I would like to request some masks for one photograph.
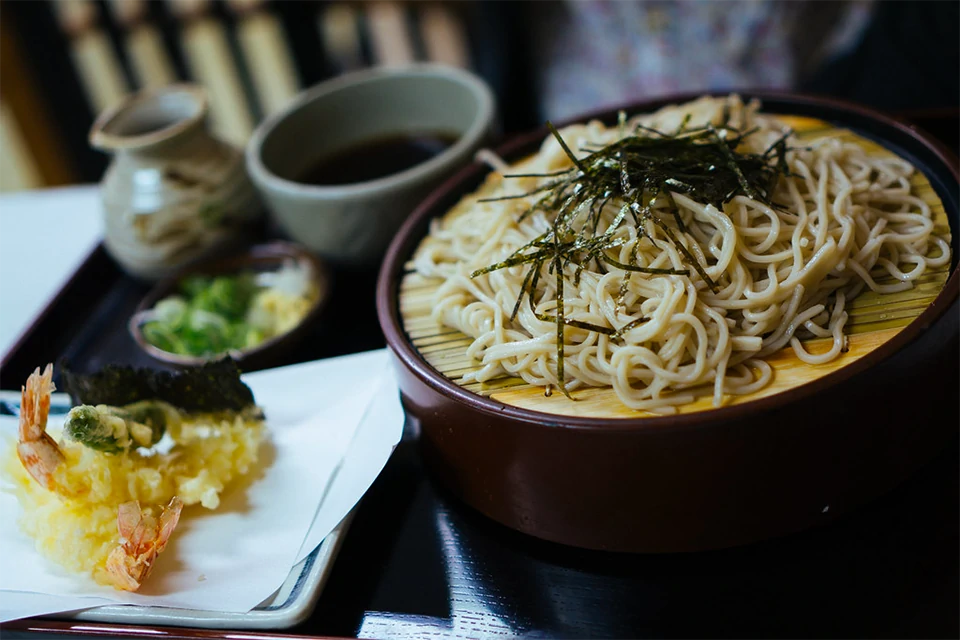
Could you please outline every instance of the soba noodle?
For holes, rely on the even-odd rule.
[[[865,288],[884,293],[906,290],[928,269],[950,262],[949,242],[936,235],[929,205],[911,193],[912,165],[898,158],[870,156],[858,145],[826,137],[805,148],[790,135],[787,159],[790,175],[781,177],[771,199],[776,208],[739,194],[719,209],[673,192],[684,230],[663,216],[718,287],[715,293],[693,269],[687,275],[631,274],[625,285],[623,269],[586,267],[574,286],[575,265],[567,265],[563,280],[564,315],[570,319],[616,329],[644,316],[649,320],[626,331],[621,338],[568,325],[564,333],[564,378],[568,392],[583,387],[611,387],[627,407],[663,413],[708,393],[719,406],[725,394],[749,394],[768,385],[774,372],[763,358],[789,345],[800,360],[812,364],[830,362],[845,350],[846,305]],[[474,339],[466,352],[481,365],[462,380],[483,382],[507,374],[550,389],[557,386],[557,328],[523,304],[513,322],[510,318],[524,282],[525,265],[506,268],[471,278],[473,271],[500,262],[550,228],[549,212],[538,212],[517,222],[538,196],[479,203],[475,194],[472,203],[435,222],[413,260],[418,273],[444,279],[434,298],[433,319]],[[623,126],[608,128],[598,122],[568,126],[559,133],[580,158],[590,149],[615,142],[638,123],[664,131],[675,130],[689,113],[691,126],[718,123],[725,114],[741,129],[758,128],[742,144],[747,152],[762,153],[787,131],[784,124],[733,96],[723,99],[706,98],[630,120]],[[683,269],[685,259],[649,219],[638,241],[636,229],[626,224],[615,231],[626,241],[613,251],[617,260],[627,264],[637,244],[636,259],[645,267]],[[535,156],[511,168],[514,173],[545,173],[572,166],[556,139],[548,137]],[[484,197],[525,193],[545,182],[545,177],[499,180]],[[536,311],[541,315],[556,312],[556,278],[544,277],[537,282]],[[815,354],[807,350],[797,335],[831,339],[828,351]],[[621,205],[610,201],[603,209],[601,225],[610,225]],[[671,206],[664,193],[653,208]],[[893,277],[893,284],[877,281],[885,273]]]

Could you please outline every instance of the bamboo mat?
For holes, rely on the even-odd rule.
[[[466,356],[466,350],[473,340],[459,331],[437,324],[431,317],[434,293],[442,280],[418,275],[408,262],[400,286],[400,314],[405,331],[423,358],[440,373],[466,389],[513,406],[549,413],[574,416],[634,418],[652,414],[623,407],[611,388],[584,388],[573,392],[573,401],[556,392],[547,397],[542,387],[529,385],[520,378],[504,376],[482,383],[464,383],[461,376],[479,368],[479,363]],[[801,362],[788,347],[766,358],[774,370],[773,383],[755,393],[742,396],[725,396],[724,405],[738,404],[796,387],[826,375],[863,357],[893,337],[923,311],[941,291],[949,275],[949,265],[925,272],[910,290],[889,294],[864,292],[846,306],[849,316],[845,331],[849,337],[849,350],[833,361],[819,366]],[[828,136],[859,144],[872,154],[895,156],[880,145],[844,129],[839,129],[817,119],[781,116],[781,120],[793,127],[800,141],[807,142]],[[943,205],[927,178],[919,170],[911,179],[913,194],[927,202],[934,216],[936,235],[950,239],[949,223]],[[713,409],[710,394],[680,408],[681,413]],[[828,350],[831,344],[830,339],[813,339],[803,341],[809,352],[818,353]],[[873,275],[879,283],[893,283],[892,276]]]

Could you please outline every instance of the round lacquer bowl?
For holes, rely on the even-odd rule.
[[[246,372],[285,364],[290,356],[309,334],[324,308],[330,292],[329,276],[325,264],[305,248],[297,244],[283,241],[274,241],[253,246],[241,253],[223,258],[217,258],[188,266],[173,276],[157,284],[142,300],[128,322],[128,331],[140,349],[156,360],[177,367],[197,366],[229,356]],[[153,319],[153,309],[160,300],[179,292],[184,279],[191,276],[210,276],[233,275],[243,272],[262,273],[279,271],[285,265],[295,265],[304,270],[315,292],[314,298],[308,310],[296,325],[286,332],[267,339],[249,348],[201,356],[185,355],[168,352],[148,342],[143,333],[143,325]]]
[[[958,430],[958,270],[958,172],[956,159],[919,130],[868,109],[847,103],[795,95],[750,93],[763,101],[763,112],[822,120],[821,127],[837,128],[907,159],[924,175],[917,178],[939,208],[940,224],[951,229],[953,260],[926,301],[896,328],[873,318],[879,330],[851,337],[851,355],[764,396],[716,408],[690,411],[666,417],[615,410],[595,413],[568,410],[571,403],[556,393],[550,398],[514,392],[492,393],[465,388],[412,326],[401,306],[408,261],[426,234],[430,220],[448,212],[463,196],[477,190],[490,170],[475,162],[434,192],[410,217],[393,240],[381,270],[377,296],[379,319],[395,361],[403,403],[410,419],[419,425],[423,457],[434,477],[467,504],[508,527],[550,541],[587,548],[631,552],[695,551],[738,545],[788,533],[827,522],[891,489],[933,456]],[[510,162],[535,152],[548,132],[545,128],[505,143],[496,151]],[[632,115],[697,97],[679,96],[671,99],[630,105],[625,110]],[[616,123],[617,110],[579,117]]]

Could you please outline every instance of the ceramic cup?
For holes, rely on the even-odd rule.
[[[246,150],[248,173],[276,221],[291,237],[335,264],[365,267],[378,265],[390,240],[410,212],[438,183],[471,160],[474,153],[487,141],[495,119],[495,105],[491,89],[480,79],[467,71],[435,65],[415,65],[410,67],[373,69],[344,75],[306,90],[285,109],[259,125]],[[442,131],[457,135],[456,143],[423,163],[379,179],[343,185],[319,186],[295,182],[297,177],[322,158],[363,143],[392,136]]]

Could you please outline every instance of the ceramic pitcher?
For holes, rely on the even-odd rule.
[[[101,183],[101,190],[105,219],[105,248],[128,273],[143,279],[154,280],[167,276],[186,264],[214,253],[237,241],[260,213],[260,204],[244,169],[243,152],[210,135],[206,126],[207,98],[202,88],[192,85],[174,85],[159,90],[132,95],[117,107],[102,114],[91,128],[90,143],[96,148],[113,153],[114,157]]]

